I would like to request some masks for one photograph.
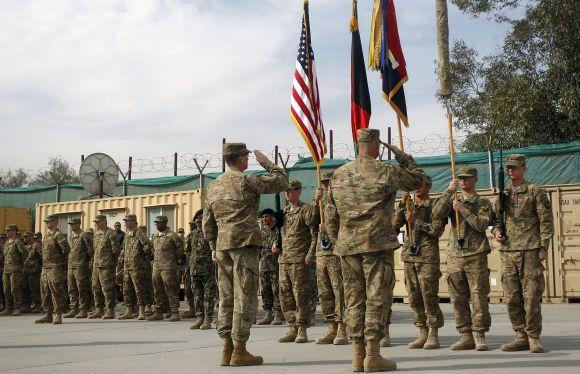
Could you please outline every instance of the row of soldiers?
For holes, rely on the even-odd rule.
[[[353,371],[387,371],[396,369],[396,363],[380,356],[380,346],[389,346],[389,327],[394,284],[394,251],[399,248],[398,233],[405,226],[407,233],[401,256],[404,263],[405,281],[419,334],[408,348],[436,349],[440,347],[438,333],[444,322],[439,304],[438,291],[440,276],[439,240],[447,223],[451,223],[451,235],[447,251],[448,283],[454,310],[456,328],[461,335],[459,341],[450,347],[454,350],[488,350],[485,335],[491,324],[488,302],[490,292],[488,258],[491,248],[486,232],[491,227],[496,240],[501,244],[502,278],[509,316],[516,335],[514,340],[501,346],[504,351],[529,350],[534,353],[544,352],[541,342],[541,297],[544,290],[543,264],[553,232],[551,205],[544,190],[525,181],[526,164],[524,155],[509,155],[507,161],[508,174],[511,182],[503,196],[505,209],[476,193],[477,170],[467,165],[460,168],[457,180],[453,180],[439,199],[430,198],[431,180],[410,156],[393,146],[385,144],[394,154],[398,165],[377,161],[381,144],[378,129],[358,130],[358,158],[335,170],[333,175],[325,175],[312,203],[300,201],[301,183],[288,180],[287,174],[258,151],[254,151],[258,163],[267,170],[267,174],[246,174],[249,151],[243,143],[224,144],[223,154],[229,169],[210,185],[206,197],[203,230],[218,270],[219,304],[218,333],[224,342],[221,361],[222,366],[261,365],[264,359],[248,352],[246,346],[257,307],[258,274],[261,274],[263,300],[276,293],[274,274],[278,273],[280,309],[289,325],[289,331],[278,340],[282,343],[304,343],[308,341],[307,330],[311,323],[311,265],[316,262],[321,308],[329,327],[328,332],[315,341],[321,344],[347,344],[346,334],[353,344]],[[270,211],[262,212],[262,235],[254,218],[258,208],[260,194],[284,192],[287,201],[280,232],[276,234]],[[413,202],[406,193],[402,203],[395,205],[396,190],[416,191]],[[267,320],[275,304],[264,303]],[[276,236],[281,235],[281,249]]]

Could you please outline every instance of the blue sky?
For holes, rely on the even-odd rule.
[[[55,2],[0,0],[0,124],[4,137],[0,169],[20,167],[34,171],[44,166],[48,157],[59,155],[76,165],[82,153],[104,152],[121,161],[130,157],[147,159],[179,153],[198,154],[219,152],[222,137],[270,152],[276,144],[295,150],[304,145],[289,119],[289,94],[300,30],[301,0],[225,1],[101,0],[97,2],[62,0]],[[433,95],[438,88],[434,61],[437,57],[433,0],[397,0],[396,4],[400,34],[410,79],[405,87],[411,128],[404,135],[413,141],[419,141],[431,134],[444,136],[446,132],[445,114]],[[348,27],[351,11],[351,0],[311,0],[311,30],[319,77],[323,119],[327,130],[334,129],[336,143],[350,143],[349,81],[350,37]],[[450,6],[451,39],[463,38],[484,54],[495,51],[502,43],[506,28],[484,19],[472,19]],[[378,73],[368,71],[373,111],[371,126],[382,129],[395,124],[395,115],[380,96]],[[372,0],[360,0],[359,5],[360,28],[366,60]],[[445,153],[446,149],[429,149],[426,153]]]

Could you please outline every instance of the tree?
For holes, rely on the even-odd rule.
[[[452,113],[456,119],[455,125],[467,135],[461,147],[463,151],[484,151],[490,145],[493,149],[522,147],[537,144],[569,142],[580,139],[579,116],[580,81],[580,37],[580,4],[574,0],[451,0],[461,10],[473,16],[490,15],[497,21],[510,24],[512,28],[505,39],[502,49],[494,54],[480,58],[477,51],[462,41],[456,41],[452,47],[450,67],[454,93],[450,101]],[[505,11],[515,8],[524,11],[522,19],[510,19]]]
[[[79,178],[77,172],[71,168],[67,161],[66,161],[60,157],[53,157],[49,159],[48,165],[48,169],[41,172],[34,177],[29,185],[50,185],[72,183],[79,183]]]
[[[17,169],[9,169],[5,171],[0,171],[0,188],[14,188],[21,187],[27,185],[30,180],[30,175],[22,168]]]

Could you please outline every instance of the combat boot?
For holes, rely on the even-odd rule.
[[[364,360],[366,356],[366,352],[364,339],[354,339],[353,342],[353,351],[352,368],[353,372],[364,372]]]
[[[72,309],[67,313],[63,315],[63,318],[73,318],[78,314],[79,310],[77,308],[73,308],[75,309]]]
[[[517,351],[522,351],[529,350],[530,348],[528,337],[525,332],[516,332],[516,336],[515,339],[508,343],[501,345],[500,350],[510,352]]]
[[[335,322],[330,322],[328,325],[328,330],[325,335],[323,335],[315,339],[315,343],[318,344],[331,344],[336,337],[338,328],[338,324]]]
[[[419,330],[419,334],[416,339],[412,342],[408,344],[409,349],[422,349],[426,343],[428,338],[428,328],[424,327],[420,327]]]
[[[95,319],[102,318],[104,313],[102,307],[96,307],[93,313],[89,314],[88,319]]]
[[[52,322],[53,325],[58,325],[62,324],[62,314],[60,313],[56,313],[53,321]]]
[[[348,344],[348,338],[346,332],[346,327],[344,323],[339,321],[337,329],[337,334],[333,342],[334,345],[344,345]]]
[[[440,348],[440,345],[438,335],[438,328],[434,327],[436,328],[430,328],[429,331],[427,339],[424,345],[423,344],[423,349],[436,349]]]
[[[266,310],[264,316],[261,320],[256,323],[259,325],[268,325],[272,323],[273,319],[272,311],[270,310]]]
[[[11,316],[13,312],[13,309],[11,308],[8,308],[4,309],[1,313],[0,311],[0,316]]]
[[[87,318],[88,314],[86,309],[80,309],[79,313],[73,318],[78,319],[82,319]]]
[[[191,310],[185,311],[180,313],[180,317],[186,319],[190,318],[194,318],[195,317],[195,313],[194,311],[190,309]]]
[[[281,311],[274,311],[273,319],[271,323],[271,325],[281,325],[282,323],[282,315]]]
[[[230,366],[231,357],[234,349],[233,340],[229,337],[224,339],[223,338],[224,343],[222,353],[220,366]]]
[[[246,350],[246,342],[234,341],[233,342],[234,347],[230,362],[230,366],[251,366],[260,365],[264,362],[261,356],[254,356]]]
[[[297,335],[294,341],[296,343],[307,343],[308,341],[308,339],[306,329],[305,327],[300,326],[298,329]]]
[[[105,314],[102,317],[103,320],[114,319],[115,317],[114,309],[112,308],[106,308]]]
[[[117,318],[118,320],[122,320],[133,319],[133,312],[131,307],[127,306],[124,313],[123,314],[118,316]]]
[[[291,325],[290,327],[289,325],[289,329],[286,334],[279,338],[278,341],[280,343],[287,343],[294,342],[297,336],[298,332],[298,328],[295,326]]]
[[[375,340],[368,340],[366,347],[366,355],[363,364],[364,368],[364,372],[374,372],[391,371],[396,369],[397,367],[395,362],[384,358],[380,355],[380,342]]]
[[[34,323],[38,324],[47,323],[51,323],[53,322],[53,318],[52,313],[46,313],[45,316],[42,317],[36,320],[35,321]]]
[[[22,312],[20,308],[15,308],[12,313],[11,315],[14,316],[21,316],[22,314]]]
[[[180,316],[178,312],[176,311],[171,313],[171,316],[168,321],[171,322],[175,322],[180,321]]]
[[[145,307],[140,305],[138,308],[138,315],[137,320],[146,320],[146,318]]]
[[[154,313],[151,305],[146,305],[145,310],[146,317],[147,316],[152,315]]]
[[[154,312],[154,313],[148,316],[147,316],[146,320],[149,321],[156,321],[163,320],[163,315],[161,312],[157,311]]]
[[[544,351],[544,349],[539,337],[535,338],[533,337],[529,337],[529,342],[530,352],[533,353],[543,353]]]
[[[471,350],[475,348],[475,343],[472,332],[470,331],[462,333],[460,340],[452,345],[449,347],[453,350]]]
[[[201,330],[206,330],[211,329],[212,317],[209,315],[205,315],[205,317],[201,326],[200,327]]]
[[[169,312],[164,312],[163,315],[164,318],[170,318],[172,314]]]
[[[383,347],[389,347],[390,345],[390,326],[387,324],[385,327],[384,331],[384,335],[382,339],[380,341],[380,346]]]
[[[197,329],[200,329],[204,321],[204,318],[200,317],[198,317],[198,318],[194,324],[189,328],[193,330]]]
[[[478,351],[486,351],[488,350],[488,346],[486,342],[485,336],[485,332],[480,332],[476,331],[474,335],[475,343],[475,350]]]

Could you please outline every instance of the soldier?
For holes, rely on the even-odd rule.
[[[316,245],[316,263],[318,291],[322,312],[328,325],[328,332],[324,335],[319,337],[314,341],[318,344],[326,344],[343,345],[348,343],[344,321],[344,293],[342,277],[342,271],[340,263],[340,259],[334,252],[334,248],[326,235],[319,234],[315,239]],[[324,197],[321,196],[323,206],[326,206],[329,192],[329,183],[332,176],[332,172],[328,172],[323,174],[321,181],[323,190],[318,191],[318,195],[324,193]]]
[[[89,267],[90,260],[94,254],[93,243],[85,232],[81,228],[81,222],[80,218],[73,218],[68,223],[71,229],[69,240],[70,252],[68,258],[68,267],[67,274],[70,311],[62,317],[67,318],[74,318],[78,319],[87,318],[90,289],[89,285],[91,281]]]
[[[506,233],[501,230],[499,205],[496,201],[495,212],[494,236],[501,244],[502,283],[506,299],[507,310],[516,336],[514,340],[501,346],[502,351],[514,351],[529,350],[533,353],[540,353],[544,351],[540,338],[542,327],[541,302],[545,288],[544,267],[542,263],[548,256],[547,249],[554,233],[552,207],[545,191],[540,187],[525,181],[526,161],[522,154],[508,155],[506,164],[510,182],[505,192],[504,198],[506,208],[504,214]]]
[[[190,233],[190,237],[187,244],[187,250],[189,253],[189,265],[191,277],[191,283],[195,301],[194,300],[197,322],[190,329],[210,329],[215,307],[215,298],[217,287],[215,280],[215,266],[212,260],[210,247],[208,242],[204,237],[202,228],[203,210],[201,209],[194,214],[193,220],[196,226],[194,230]]]
[[[317,266],[316,259],[317,239],[319,235],[319,228],[317,224],[311,227],[311,231],[310,238],[311,236],[310,248],[308,252],[310,254],[309,258],[310,262],[309,268],[310,272],[311,288],[310,315],[310,326],[316,326],[316,312],[318,301]]]
[[[41,285],[41,292],[42,306],[45,312],[45,316],[35,321],[38,324],[43,323],[62,324],[62,314],[66,308],[67,300],[67,274],[66,269],[67,263],[67,259],[70,249],[66,236],[58,230],[58,222],[57,217],[53,215],[49,215],[44,221],[48,230],[42,239],[42,262]],[[53,312],[55,312],[55,316],[53,320]]]
[[[400,247],[391,220],[397,189],[412,190],[420,188],[424,183],[424,173],[415,163],[412,157],[404,153],[394,146],[386,145],[391,149],[400,165],[393,165],[376,160],[380,150],[379,130],[366,128],[357,131],[358,141],[358,157],[335,171],[330,183],[330,191],[326,208],[327,224],[320,227],[322,234],[327,234],[334,245],[334,252],[341,257],[341,263],[345,294],[346,309],[345,313],[349,336],[353,341],[353,371],[362,371],[369,372],[395,370],[396,366],[395,362],[382,358],[380,354],[380,343],[390,307],[392,284],[395,280],[393,267],[386,254]]]
[[[154,222],[158,231],[152,238],[152,242],[154,250],[153,279],[155,306],[155,313],[147,317],[147,321],[163,320],[163,312],[169,308],[171,315],[169,321],[174,322],[180,320],[179,311],[179,285],[177,275],[177,269],[179,265],[185,262],[185,256],[183,251],[184,243],[178,235],[167,227],[168,220],[167,216],[157,216]]]
[[[37,313],[41,311],[40,292],[40,280],[42,259],[41,250],[41,246],[34,240],[36,235],[30,231],[27,231],[24,236],[26,243],[26,250],[27,256],[24,261],[23,276],[24,276],[23,285],[23,294],[26,299],[26,305],[32,313]]]
[[[4,262],[3,251],[3,247],[7,239],[6,235],[2,232],[0,235],[0,312],[4,310],[5,308],[5,299],[4,295],[2,278],[3,276]]]
[[[261,233],[263,244],[259,263],[260,287],[260,291],[262,299],[263,309],[265,313],[263,319],[258,321],[258,325],[265,325],[269,324],[276,325],[280,325],[282,321],[279,294],[279,277],[278,254],[276,248],[279,237],[279,231],[274,220],[274,211],[268,208],[261,211],[260,215],[261,221]]]
[[[97,225],[94,236],[94,257],[92,279],[92,285],[96,309],[87,318],[92,319],[100,318],[105,319],[115,319],[115,314],[114,310],[116,303],[116,294],[115,283],[116,267],[120,251],[118,239],[116,232],[107,225],[107,217],[101,214],[96,216],[93,222]],[[103,310],[106,304],[106,311]]]
[[[153,261],[153,249],[152,244],[150,239],[148,245],[151,256],[149,260],[146,264],[145,280],[145,303],[146,301],[145,310],[145,315],[149,316],[153,314],[153,310],[152,305],[154,301],[154,293],[152,275],[153,269],[152,271]],[[144,225],[140,225],[136,228],[143,232],[147,237],[147,227]]]
[[[27,256],[26,248],[21,239],[17,237],[18,226],[14,224],[10,224],[6,226],[6,232],[7,240],[3,247],[4,267],[4,271],[2,276],[5,299],[5,309],[0,314],[0,316],[20,316],[22,313],[21,309],[22,303],[22,293],[23,271],[24,261]]]
[[[302,186],[300,181],[292,180],[284,196],[289,203],[284,209],[284,221],[281,232],[282,238],[282,251],[279,257],[279,266],[280,298],[281,308],[289,325],[289,331],[277,340],[281,343],[293,342],[298,343],[307,343],[308,339],[306,330],[310,326],[311,316],[311,291],[312,287],[310,265],[314,264],[315,258],[314,247],[311,248],[311,227],[319,224],[319,210],[318,203],[321,195],[317,195],[314,204],[306,204],[300,200]]]
[[[95,311],[94,310],[95,306],[94,299],[94,294],[92,284],[92,278],[94,263],[94,256],[90,258],[89,265],[89,276],[90,274],[89,291],[90,289],[89,295],[88,308],[89,312]],[[93,246],[93,250],[94,248],[94,231],[92,228],[88,228],[84,231],[87,235],[88,240],[90,241]]]
[[[217,260],[219,296],[218,332],[224,343],[221,361],[222,366],[236,366],[259,365],[263,363],[261,356],[253,356],[245,349],[257,308],[259,252],[263,244],[258,223],[256,219],[261,194],[279,193],[288,187],[288,179],[283,169],[275,165],[259,151],[254,151],[258,163],[268,171],[269,175],[261,174],[242,174],[248,167],[248,156],[250,152],[243,143],[226,143],[223,147],[224,159],[229,169],[211,184],[207,193],[203,218],[203,231],[212,251],[212,259]]]
[[[185,246],[184,250],[186,255],[186,259],[185,264],[180,266],[178,270],[178,279],[184,283],[184,296],[187,301],[188,305],[188,310],[179,314],[181,318],[195,318],[195,309],[194,298],[191,281],[191,276],[189,263],[190,257],[190,253],[187,252],[187,246],[193,231],[197,228],[193,220],[189,222],[190,232],[186,238],[185,236],[185,232],[183,228],[178,229],[178,233],[184,242]]]
[[[436,220],[433,216],[433,210],[436,200],[430,198],[429,193],[432,186],[431,177],[426,175],[426,183],[419,189],[415,191],[415,200],[411,202],[409,211],[407,211],[404,201],[401,201],[395,211],[393,224],[396,231],[399,231],[407,222],[413,233],[413,243],[407,235],[400,258],[404,263],[405,284],[410,301],[410,305],[414,312],[414,325],[419,328],[419,334],[416,340],[409,344],[409,349],[436,349],[440,347],[438,336],[438,329],[443,327],[444,321],[442,312],[439,305],[439,280],[442,275],[440,269],[439,238],[443,233],[447,222],[446,218]]]
[[[492,210],[490,201],[476,193],[477,171],[473,166],[463,165],[459,168],[458,179],[451,182],[432,210],[436,219],[450,218],[452,226],[447,253],[448,276],[447,281],[454,309],[456,327],[461,336],[460,340],[451,346],[451,350],[469,350],[484,351],[488,349],[484,334],[489,330],[491,323],[488,301],[488,295],[490,291],[488,260],[488,255],[491,251],[486,232],[492,221]],[[461,192],[457,203],[453,202],[455,191],[460,184]],[[456,211],[459,217],[461,236],[457,234]],[[470,310],[470,297],[473,305],[473,314]]]
[[[121,229],[121,223],[119,222],[115,222],[114,227],[115,232],[117,235],[119,246],[121,249],[123,244],[125,234]]]

